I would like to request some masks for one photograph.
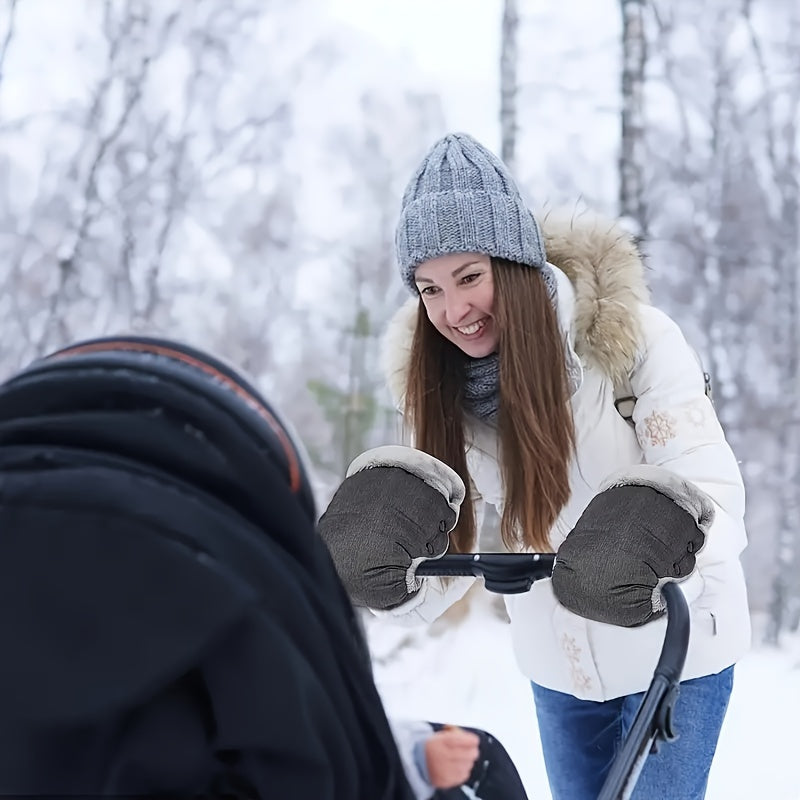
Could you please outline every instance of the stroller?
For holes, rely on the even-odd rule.
[[[33,364],[0,386],[0,633],[3,646],[0,675],[0,794],[6,796],[186,796],[320,800],[411,800],[411,793],[375,684],[358,623],[315,526],[316,512],[301,453],[288,427],[252,386],[224,363],[178,343],[146,338],[98,339],[66,348]]]
[[[652,678],[627,737],[606,778],[598,800],[627,800],[634,790],[638,776],[648,755],[656,751],[661,744],[672,740],[677,736],[672,724],[672,716],[689,642],[690,627],[688,606],[680,588],[675,583],[666,583],[662,590],[667,606],[668,619],[663,647]],[[538,554],[477,553],[472,554],[446,555],[440,558],[421,562],[415,570],[418,576],[473,576],[483,578],[487,590],[508,595],[528,591],[535,580],[550,577],[555,559],[554,554]]]

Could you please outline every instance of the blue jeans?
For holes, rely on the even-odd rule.
[[[628,732],[644,695],[640,693],[602,702],[584,701],[569,695],[532,684],[543,754],[553,800],[596,800],[612,763]],[[733,685],[733,666],[717,674],[682,682],[674,711],[674,726],[678,737],[675,741],[662,743],[657,753],[649,755],[639,776],[632,798],[636,800],[702,800],[705,795],[708,775]]]

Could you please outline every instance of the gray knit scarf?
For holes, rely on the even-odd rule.
[[[481,358],[466,358],[464,364],[464,374],[465,378],[463,402],[464,409],[470,414],[482,420],[492,423],[496,422],[499,405],[499,355],[494,353]],[[572,363],[571,350],[565,341],[567,357],[567,367],[571,393],[580,385],[581,373],[580,365]],[[557,285],[555,276],[550,266],[546,265],[541,271],[551,302],[557,308]]]
[[[496,421],[499,403],[499,356],[496,352],[487,356],[475,359],[469,358],[465,360],[464,369],[465,379],[463,401],[464,409],[472,415],[480,419],[490,422]]]

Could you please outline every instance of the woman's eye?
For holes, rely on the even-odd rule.
[[[480,273],[472,273],[463,277],[462,280],[465,283],[470,283],[480,277]]]
[[[438,291],[437,287],[429,286],[425,286],[419,290],[421,295],[425,295],[430,296],[434,295]]]

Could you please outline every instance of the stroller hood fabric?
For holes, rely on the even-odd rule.
[[[0,387],[0,736],[0,794],[212,795],[330,800],[408,800],[411,795],[372,676],[364,641],[324,544],[316,534],[313,498],[301,457],[285,424],[248,383],[218,361],[178,344],[145,338],[88,342],[39,361]]]

